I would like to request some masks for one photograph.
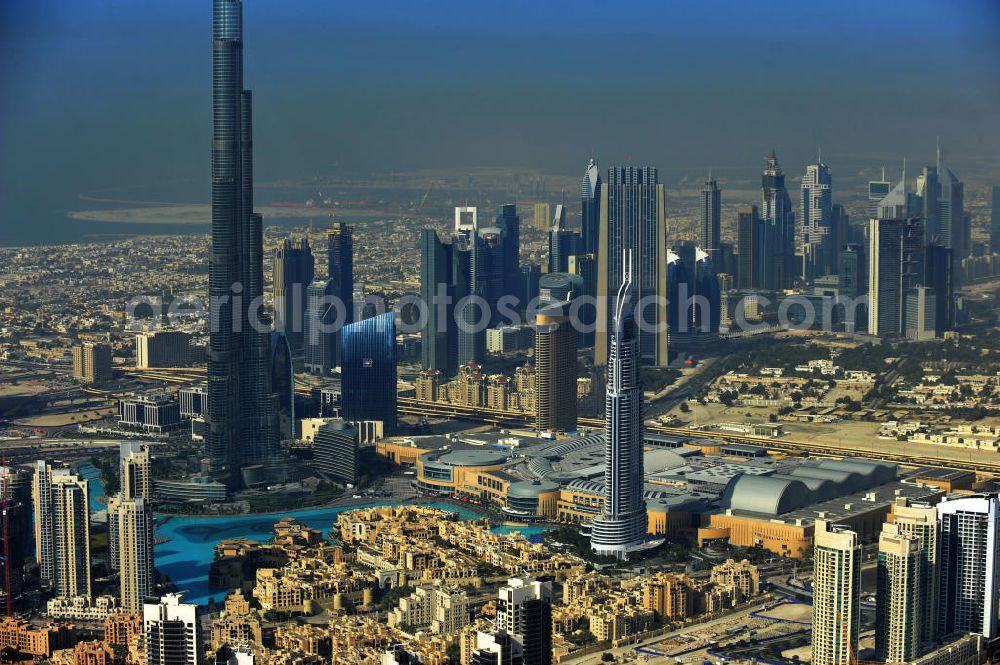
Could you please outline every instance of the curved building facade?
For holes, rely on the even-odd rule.
[[[345,326],[341,331],[342,373],[342,411],[344,419],[350,421],[382,421],[386,434],[394,430],[396,425],[397,389],[396,352],[394,313],[388,313]]]
[[[606,434],[605,457],[605,500],[602,513],[592,521],[591,546],[596,553],[626,559],[629,551],[644,545],[646,540],[647,526],[647,512],[643,494],[644,473],[643,466],[643,391],[638,379],[638,367],[640,360],[638,333],[633,313],[631,267],[629,266],[619,290],[615,306],[613,335],[608,366],[609,372],[606,396],[605,426]]]
[[[359,455],[357,430],[347,422],[337,419],[322,425],[315,434],[313,453],[316,469],[331,479],[344,483],[357,483],[359,472]]]

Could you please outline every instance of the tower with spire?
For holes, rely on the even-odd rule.
[[[591,547],[595,553],[624,559],[647,543],[647,513],[643,493],[644,468],[643,461],[643,389],[638,377],[640,361],[638,332],[634,315],[634,298],[632,252],[623,255],[623,277],[615,300],[606,392],[604,502],[603,511],[591,524]]]
[[[798,229],[798,243],[801,260],[801,275],[807,283],[816,277],[834,273],[836,269],[838,246],[837,230],[833,218],[832,189],[832,176],[829,167],[824,163],[820,152],[816,163],[808,165],[802,181],[800,202],[801,220]]]
[[[795,272],[792,268],[794,261],[794,215],[790,197],[785,186],[785,178],[773,147],[762,176],[762,195],[761,218],[764,222],[766,230],[765,240],[772,262],[763,286],[769,289],[780,289],[790,286]]]
[[[719,253],[721,242],[721,191],[716,180],[710,170],[701,192],[701,223],[700,230],[701,248],[706,252],[716,265],[719,265]]]
[[[597,254],[599,246],[599,229],[602,180],[596,159],[591,158],[588,163],[582,183],[581,216],[581,223],[582,241],[581,253],[588,254]]]

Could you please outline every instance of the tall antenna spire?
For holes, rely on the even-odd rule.
[[[940,172],[941,166],[941,157],[940,138],[938,135],[936,138],[936,167],[939,173]]]
[[[818,146],[818,164],[822,164],[822,150],[821,146]]]
[[[882,177],[881,179],[884,183],[885,179],[885,168],[883,164],[882,169]]]
[[[901,178],[905,193],[906,189],[906,158],[904,155],[902,166],[902,173]]]

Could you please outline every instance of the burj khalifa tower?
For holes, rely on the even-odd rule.
[[[271,391],[268,364],[268,321],[260,320],[256,312],[263,289],[262,217],[253,211],[252,92],[243,88],[243,0],[213,0],[213,132],[211,152],[212,192],[210,275],[210,338],[207,369],[208,391],[205,434],[206,452],[214,474],[228,477],[230,485],[242,485],[241,472],[245,467],[273,461],[278,453],[276,406]]]

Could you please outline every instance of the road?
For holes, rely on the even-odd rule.
[[[737,612],[702,623],[692,625],[645,639],[634,644],[578,657],[566,659],[560,662],[578,665],[595,665],[600,664],[603,653],[609,653],[618,656],[631,652],[638,647],[645,647],[654,645],[667,639],[697,630],[701,630],[725,623],[731,623],[748,616],[759,609],[761,605],[773,599],[762,597],[751,606]],[[664,663],[673,662],[673,658],[666,657],[646,661],[652,663],[660,662]]]

